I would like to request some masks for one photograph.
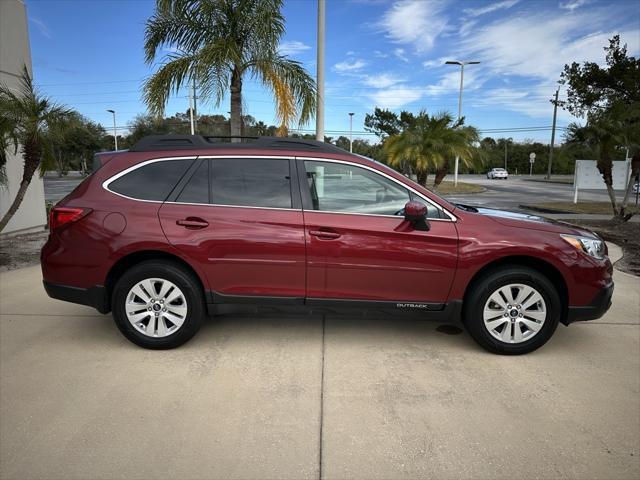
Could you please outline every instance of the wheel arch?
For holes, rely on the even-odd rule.
[[[557,287],[561,302],[562,309],[561,318],[562,323],[566,322],[568,307],[568,287],[565,279],[561,272],[552,264],[540,258],[523,255],[513,255],[500,258],[484,266],[476,272],[468,284],[465,290],[463,300],[463,308],[471,291],[475,286],[484,276],[493,271],[503,267],[520,266],[529,268],[537,271],[542,274],[552,282]]]
[[[161,260],[170,262],[179,266],[191,274],[201,287],[203,298],[206,298],[206,290],[202,279],[195,269],[186,261],[177,255],[161,250],[141,250],[126,255],[121,258],[110,268],[105,281],[106,297],[109,309],[111,308],[111,299],[114,287],[119,279],[127,270],[140,263],[151,260]]]

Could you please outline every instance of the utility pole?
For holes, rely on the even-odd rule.
[[[114,137],[115,149],[117,152],[118,148],[117,136],[116,117],[116,113],[113,109],[109,109],[106,111],[112,113],[113,117],[113,133]]]
[[[350,132],[349,136],[350,148],[350,153],[354,152],[353,151],[353,148],[352,129],[354,112],[350,112],[349,114],[350,120]]]
[[[504,167],[506,171],[507,169],[507,149],[508,141],[509,140],[505,139],[505,145],[504,162]]]
[[[189,87],[189,101],[190,123],[190,127],[191,135],[195,135],[194,114],[194,97],[192,88]]]
[[[554,149],[555,136],[557,113],[558,98],[559,92],[559,87],[558,87],[555,94],[554,109],[552,127],[551,141],[550,148],[548,164],[548,169],[546,179],[549,180],[551,179],[551,175],[553,155]]]
[[[316,80],[317,92],[316,129],[316,140],[320,141],[324,141],[324,78],[325,48],[325,0],[318,0],[317,47],[317,76]]]
[[[193,126],[194,133],[197,132],[197,105],[196,84],[196,80],[194,76],[192,85],[193,89],[193,118],[194,128]]]
[[[461,68],[460,89],[459,93],[458,112],[458,120],[460,120],[462,116],[462,103],[464,83],[464,65],[479,64],[479,61],[446,61],[445,64],[452,65],[459,65]],[[456,156],[455,160],[454,175],[454,186],[458,186],[457,185],[459,166],[459,156]]]

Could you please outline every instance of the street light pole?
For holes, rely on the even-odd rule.
[[[461,68],[460,86],[458,108],[458,120],[460,120],[462,116],[462,105],[464,82],[464,65],[479,64],[479,61],[446,61],[445,64],[452,65],[459,65]],[[454,175],[454,186],[457,186],[459,166],[459,156],[456,156],[455,160]]]
[[[551,178],[551,173],[553,157],[554,149],[555,136],[557,113],[558,98],[559,92],[559,88],[555,92],[554,111],[553,116],[552,131],[549,156],[547,176],[546,177],[549,181]]]
[[[111,109],[106,110],[111,113],[112,113],[113,117],[113,132],[115,145],[115,149],[117,152],[118,148],[117,136],[116,117],[116,112]]]
[[[325,45],[325,0],[318,0],[317,47],[317,76],[316,80],[317,94],[316,119],[316,140],[320,141],[324,141],[324,81]]]
[[[354,152],[353,151],[353,148],[352,129],[354,112],[349,112],[350,122],[350,132],[349,136],[350,148],[350,153]]]

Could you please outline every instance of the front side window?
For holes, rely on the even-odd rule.
[[[214,159],[212,163],[213,171],[213,176],[211,196],[213,205],[246,206],[276,208],[292,208],[289,160],[283,159]]]
[[[193,162],[193,159],[177,159],[175,160],[157,161],[138,168],[114,180],[108,184],[109,190],[128,197],[142,200],[163,201],[165,200]]]
[[[314,210],[336,212],[388,215],[401,215],[405,205],[410,199],[410,193],[407,189],[380,175],[363,168],[347,164],[317,161],[304,161]]]

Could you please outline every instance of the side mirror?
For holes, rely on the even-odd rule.
[[[427,206],[421,202],[415,201],[409,201],[404,208],[404,218],[415,230],[426,231],[430,231],[430,225],[427,219]]]

